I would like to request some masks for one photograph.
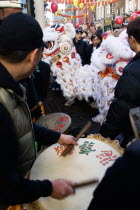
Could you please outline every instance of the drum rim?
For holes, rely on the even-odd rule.
[[[123,155],[125,150],[125,149],[121,147],[119,141],[117,140],[112,140],[109,138],[105,138],[100,134],[91,134],[85,138],[89,138],[90,139],[95,138],[93,139],[98,140],[108,144],[118,151],[120,155]]]

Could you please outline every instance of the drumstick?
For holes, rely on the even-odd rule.
[[[76,136],[75,140],[76,142],[80,139],[79,138],[83,137],[81,136],[83,135],[87,132],[91,125],[91,121],[88,121],[84,127],[82,129],[78,135]],[[62,155],[65,156],[69,153],[74,146],[75,145],[72,144],[68,145],[68,147],[63,151]]]
[[[96,178],[96,179],[87,180],[82,182],[80,182],[76,184],[75,184],[73,188],[83,187],[84,186],[97,183],[98,181],[99,183],[99,179]]]
[[[43,103],[40,101],[35,105],[35,106],[30,109],[31,112],[35,111],[38,107],[41,107]]]

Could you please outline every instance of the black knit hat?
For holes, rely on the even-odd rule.
[[[80,33],[83,34],[83,31],[79,29],[77,29],[76,32],[76,34]]]
[[[19,50],[24,51],[33,50],[42,46],[47,47],[43,41],[42,39],[43,37],[43,33],[41,28],[38,22],[32,17],[26,14],[20,13],[14,13],[8,16],[9,17],[4,18],[0,26],[0,50],[12,50],[10,51]]]

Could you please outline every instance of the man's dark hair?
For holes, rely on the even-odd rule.
[[[138,17],[134,19],[128,24],[127,29],[128,37],[133,36],[139,44],[140,42],[140,17]]]
[[[13,51],[9,50],[0,50],[0,58],[1,58],[6,61],[10,63],[14,63],[12,64],[22,62],[28,55],[31,51],[32,50],[28,51],[23,51],[17,50]]]

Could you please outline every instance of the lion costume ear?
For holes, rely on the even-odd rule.
[[[71,38],[72,40],[74,38],[76,33],[75,30],[75,29],[72,23],[68,23],[64,26],[66,26],[65,33],[65,34]]]

